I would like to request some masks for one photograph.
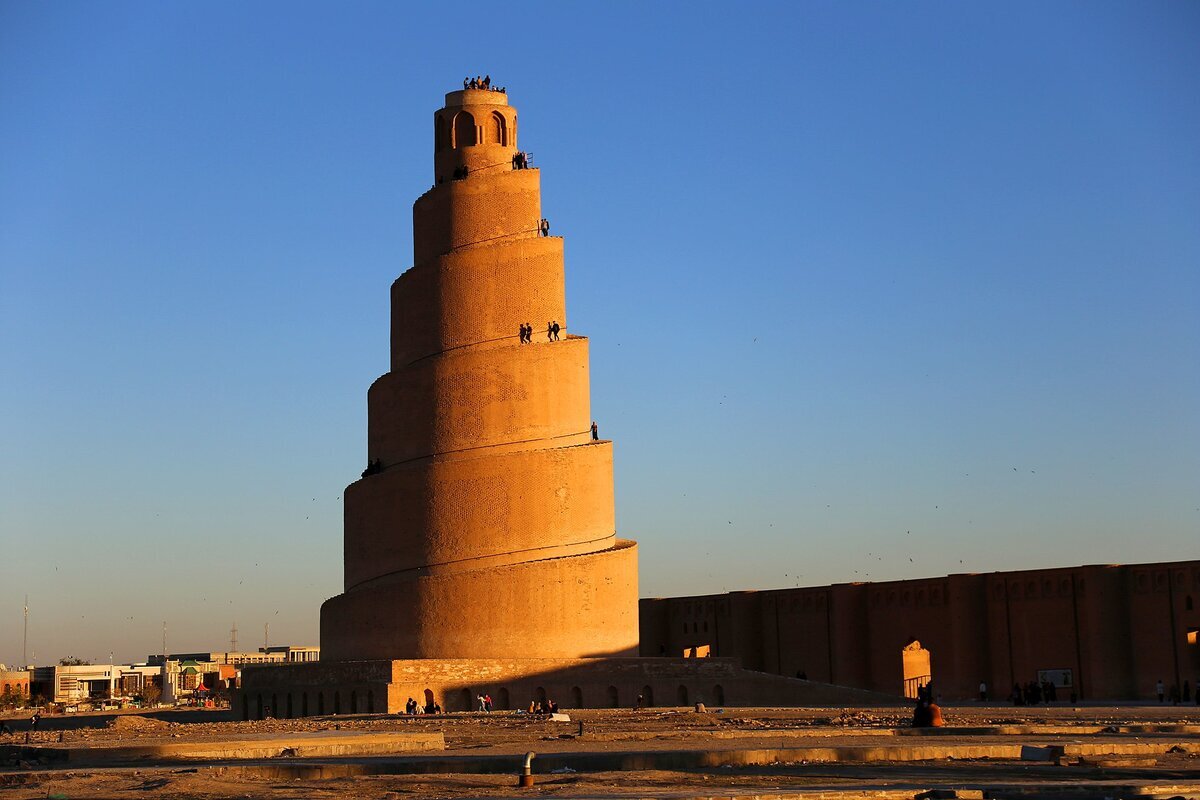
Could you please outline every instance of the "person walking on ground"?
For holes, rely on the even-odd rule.
[[[30,719],[30,731],[36,731],[40,722],[41,716],[40,710],[35,710],[32,715]]]
[[[1156,693],[1160,704],[1164,702],[1165,696],[1165,686],[1160,678],[1156,683]]]
[[[549,237],[550,225],[548,219],[542,218],[539,223],[538,228],[541,236],[545,237]]]
[[[594,420],[591,425],[591,436],[593,441],[598,441],[598,425]]]

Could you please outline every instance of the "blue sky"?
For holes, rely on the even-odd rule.
[[[1179,2],[658,4],[635,3],[420,7],[391,3],[0,3],[0,661],[20,661],[22,597],[30,595],[30,646],[41,664],[61,656],[132,659],[157,650],[164,618],[171,649],[224,648],[236,619],[242,646],[260,645],[266,621],[274,643],[316,643],[319,604],[341,587],[341,493],[365,463],[365,389],[387,366],[388,284],[411,263],[411,202],[432,183],[432,114],[466,74],[491,73],[520,110],[522,143],[542,169],[544,211],[565,238],[571,330],[591,336],[593,409],[604,436],[615,439],[619,531],[640,541],[643,597],[1038,567],[1200,558],[1200,91],[1200,5]]]

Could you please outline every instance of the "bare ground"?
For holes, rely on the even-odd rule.
[[[1180,751],[1153,757],[1102,760],[1069,766],[1002,760],[947,760],[858,763],[778,763],[749,767],[537,774],[534,789],[517,790],[515,775],[521,753],[673,750],[878,744],[927,744],[931,739],[894,735],[907,729],[907,715],[896,709],[729,709],[701,714],[682,709],[571,711],[572,723],[553,723],[511,713],[461,714],[414,718],[368,715],[246,722],[220,721],[220,714],[198,711],[169,714],[163,719],[114,714],[45,718],[44,729],[31,735],[32,742],[91,744],[134,742],[165,738],[188,741],[215,741],[252,733],[331,730],[441,732],[446,737],[447,755],[513,755],[513,774],[373,775],[290,780],[256,774],[254,764],[236,767],[217,764],[152,764],[90,769],[54,769],[48,764],[0,765],[0,798],[123,798],[161,796],[189,798],[528,797],[768,797],[777,796],[912,797],[921,790],[938,787],[990,787],[995,797],[1075,791],[1077,797],[1124,797],[1153,791],[1164,796],[1200,796],[1200,708],[1163,706],[1018,708],[996,705],[946,708],[948,735],[936,737],[937,743],[1180,742]],[[1045,734],[979,730],[988,726],[1068,726],[1072,730]],[[21,730],[0,738],[0,745],[24,743],[26,733]],[[369,765],[374,759],[341,760]]]

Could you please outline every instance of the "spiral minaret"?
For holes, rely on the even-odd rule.
[[[587,338],[567,332],[562,238],[541,235],[540,170],[517,167],[517,114],[504,92],[466,89],[446,94],[446,105],[434,114],[435,185],[414,203],[414,265],[391,286],[391,370],[373,383],[368,394],[368,473],[345,490],[344,591],[321,606],[322,660],[564,658],[636,655],[638,643],[636,543],[615,537],[611,442],[592,440]],[[546,327],[554,320],[564,329],[560,341],[550,341]],[[522,343],[519,333],[524,322],[533,326],[532,343]]]

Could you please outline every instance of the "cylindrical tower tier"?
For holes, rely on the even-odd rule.
[[[418,458],[510,444],[547,445],[587,434],[591,425],[587,338],[568,337],[556,342],[480,350],[461,349],[414,362],[401,370],[385,374],[372,385],[368,393],[368,457],[389,466]]]
[[[563,264],[563,240],[557,236],[507,240],[485,246],[464,249],[432,259],[405,272],[392,286],[391,369],[398,370],[420,358],[459,348],[518,344],[520,326],[526,323],[535,325],[534,343],[547,341],[546,324],[552,320],[567,328]]]
[[[445,99],[445,107],[434,114],[435,178],[437,185],[453,180],[455,169],[466,166],[469,175],[486,170],[512,166],[512,158],[516,151],[516,109],[508,105],[507,94],[495,91],[467,89],[448,93]]]
[[[421,265],[433,258],[466,248],[486,245],[516,239],[537,237],[541,212],[539,171],[535,169],[514,170],[507,168],[503,171],[483,171],[464,180],[457,180],[432,188],[418,199],[413,208],[414,230],[414,265]]]
[[[446,106],[435,114],[435,186],[414,203],[414,266],[392,284],[391,366],[368,391],[368,470],[345,492],[345,592],[322,605],[322,658],[332,660],[428,658],[566,658],[635,655],[638,642],[636,544],[615,537],[611,444],[591,433],[588,339],[567,334],[562,239],[541,234],[540,174],[516,160],[516,112],[502,92],[466,90],[447,94]]]
[[[514,451],[485,457],[413,462],[352,484],[345,494],[345,589],[400,572],[440,573],[473,569],[487,565],[556,557],[572,552],[588,552],[612,547],[615,534],[611,443],[592,444]]]
[[[415,578],[348,592],[324,602],[321,611],[322,661],[419,658],[576,658],[637,655],[638,639],[636,543],[619,539],[614,547],[601,552],[446,575]]]

